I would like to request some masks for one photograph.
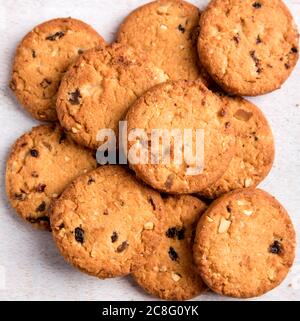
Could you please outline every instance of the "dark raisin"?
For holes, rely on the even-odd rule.
[[[290,69],[291,67],[289,63],[285,63],[285,67],[286,69]]]
[[[79,56],[80,55],[84,53],[84,50],[83,49],[79,49],[78,52]]]
[[[64,222],[63,224],[62,222],[59,226],[60,231],[61,229],[65,228]]]
[[[120,253],[124,251],[129,245],[127,241],[123,241],[125,242],[121,242],[123,243],[117,247],[117,252]]]
[[[61,144],[66,138],[67,137],[65,132],[63,131],[60,136],[59,140],[59,144]]]
[[[82,228],[78,227],[76,227],[75,230],[75,240],[80,243],[83,243],[84,241],[84,230]]]
[[[277,240],[275,240],[273,244],[271,244],[269,248],[269,252],[273,254],[280,254],[282,252],[282,248],[281,243]]]
[[[179,230],[177,230],[177,236],[178,240],[183,240],[185,236],[185,229],[183,228]]]
[[[90,185],[95,182],[94,178],[90,177],[88,180],[87,184]]]
[[[166,232],[166,236],[169,238],[174,239],[176,236],[177,232],[176,227],[173,227],[169,228]]]
[[[292,47],[291,50],[292,53],[298,53],[298,49],[296,47]]]
[[[222,108],[219,113],[220,116],[223,117],[226,115],[226,111]]]
[[[254,51],[250,51],[250,55],[253,60],[255,63],[255,65],[257,69],[257,73],[260,73],[264,70],[261,67],[260,61],[258,57],[256,56],[256,52]]]
[[[58,32],[57,32],[53,34],[46,37],[46,40],[52,41],[56,41],[58,39],[62,38],[65,34],[64,32],[60,31]]]
[[[45,89],[50,85],[51,85],[52,82],[50,80],[46,79],[44,79],[40,84],[40,86],[44,89]]]
[[[156,205],[152,197],[149,197],[149,201],[154,211],[156,210]]]
[[[262,41],[259,35],[258,35],[256,39],[256,44],[258,44],[262,43]]]
[[[225,127],[226,129],[230,127],[231,125],[231,123],[230,122],[226,122],[225,125]]]
[[[233,37],[233,40],[237,43],[235,44],[239,44],[240,40],[240,36],[241,35],[237,34]]]
[[[227,204],[226,209],[228,213],[231,213],[232,211],[232,209],[229,204],[228,206]]]
[[[180,32],[185,33],[185,28],[180,24],[179,23],[178,29]]]
[[[32,54],[32,58],[36,58],[36,51],[32,49],[31,52]]]
[[[118,234],[116,232],[113,232],[112,236],[111,234],[111,241],[112,243],[116,242],[118,238]]]
[[[103,215],[109,215],[108,210],[107,209],[103,211]]]
[[[14,195],[15,199],[20,200],[24,200],[26,196],[24,193],[15,193]]]
[[[258,2],[254,2],[252,6],[256,9],[258,9],[262,7],[262,4]]]
[[[44,192],[45,188],[46,188],[46,184],[39,184],[36,189],[36,191],[40,193]]]
[[[73,92],[69,93],[69,102],[73,105],[79,105],[80,103],[80,99],[82,98],[80,93],[79,89],[77,89]]]
[[[30,155],[33,157],[38,157],[39,154],[37,150],[35,149],[31,149],[30,151]]]
[[[44,201],[36,208],[36,212],[41,212],[45,211],[46,207],[46,203]]]
[[[168,252],[169,256],[170,257],[172,261],[177,261],[179,257],[177,253],[174,249],[173,247],[170,247]]]

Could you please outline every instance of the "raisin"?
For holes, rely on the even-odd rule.
[[[36,189],[36,191],[40,193],[44,192],[45,188],[46,188],[46,184],[39,184]]]
[[[174,249],[173,247],[170,247],[168,252],[169,256],[170,257],[172,261],[177,261],[179,257],[177,253]]]
[[[273,254],[280,254],[282,252],[282,248],[281,243],[277,240],[276,240],[272,243],[274,244],[271,244],[269,248],[269,252]]]
[[[262,4],[258,2],[254,2],[252,6],[256,9],[258,9],[262,7]]]
[[[38,173],[35,171],[34,170],[31,174],[31,176],[35,178],[39,177]]]
[[[175,227],[171,227],[173,228],[169,228],[166,232],[166,236],[169,238],[170,238],[174,239],[176,236],[177,232]]]
[[[239,44],[240,40],[240,35],[238,34],[234,36],[233,39],[236,43],[237,44]]]
[[[257,69],[257,73],[261,73],[263,69],[262,69],[260,65],[260,61],[258,57],[257,59],[256,52],[254,51],[250,51],[250,55],[253,60],[255,63],[255,65]]]
[[[291,50],[292,53],[298,53],[298,49],[296,47],[292,47]]]
[[[185,229],[183,228],[179,230],[177,230],[177,236],[178,240],[183,240],[185,236]]]
[[[59,228],[60,230],[65,228],[64,222],[63,224],[62,222],[59,226]]]
[[[14,195],[15,199],[19,200],[23,200],[22,201],[25,199],[26,195],[23,193],[15,193]]]
[[[117,247],[117,252],[120,253],[124,251],[129,245],[127,241],[125,241],[121,243],[122,244]]]
[[[61,144],[66,138],[67,137],[65,132],[63,131],[60,136],[59,140],[59,144]]]
[[[156,205],[152,197],[149,197],[149,201],[154,211],[156,210]]]
[[[36,58],[36,51],[32,49],[31,52],[32,54],[32,58]]]
[[[95,182],[94,178],[90,177],[88,180],[87,184],[90,185]]]
[[[118,238],[118,234],[115,232],[114,231],[111,237],[111,241],[112,243],[116,242]]]
[[[32,149],[31,148],[30,153],[31,156],[36,158],[36,156],[37,158],[39,154],[37,150],[36,149]]]
[[[222,108],[219,113],[220,116],[223,117],[226,115],[226,111]]]
[[[57,32],[53,34],[46,37],[46,40],[52,41],[56,41],[58,39],[62,38],[65,34],[64,32],[60,31],[58,32]]]
[[[69,102],[73,105],[79,105],[80,103],[80,99],[82,98],[80,93],[79,89],[77,89],[73,92],[69,93]]]
[[[80,243],[83,243],[84,241],[84,230],[82,228],[78,227],[76,227],[75,230],[75,240]]]
[[[107,208],[105,211],[104,209],[103,215],[109,215]]]
[[[40,216],[42,217],[36,217],[38,218],[31,217],[27,218],[27,222],[28,221],[33,224],[39,223],[41,222],[45,222],[50,223],[50,221],[49,217],[45,216]]]
[[[291,67],[289,63],[285,63],[285,67],[286,69],[290,69]]]
[[[36,208],[36,212],[41,212],[45,211],[46,207],[46,203],[44,201]]]
[[[231,123],[230,122],[226,122],[225,125],[225,127],[226,129],[230,127],[231,125]]]
[[[44,79],[40,84],[40,86],[44,89],[45,89],[50,85],[51,85],[52,82],[50,80],[46,79]]]
[[[180,24],[179,23],[178,29],[180,32],[185,33],[185,28]]]
[[[258,35],[256,39],[256,44],[258,44],[262,43],[262,41],[259,35]]]
[[[84,53],[84,50],[82,49],[78,49],[78,54],[80,55]]]

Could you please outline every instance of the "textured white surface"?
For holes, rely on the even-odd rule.
[[[81,19],[92,25],[109,41],[113,41],[119,23],[133,9],[148,1],[134,0],[53,0],[49,1],[35,0],[0,0],[0,138],[0,159],[1,163],[0,200],[0,299],[7,300],[147,300],[153,299],[137,287],[129,277],[102,281],[82,274],[64,262],[54,245],[50,233],[33,230],[28,224],[24,224],[14,213],[7,201],[5,193],[4,178],[5,163],[10,145],[24,132],[37,123],[29,118],[18,105],[8,89],[8,83],[12,58],[18,41],[35,25],[51,18],[69,16]],[[292,217],[296,230],[300,229],[300,97],[300,62],[296,69],[281,90],[252,100],[265,112],[273,129],[276,140],[276,159],[273,170],[269,176],[261,186],[279,199],[287,209]],[[298,246],[297,256],[293,270],[281,286],[257,300],[295,300],[300,298],[300,251]],[[292,12],[299,27],[300,25],[300,0],[285,0]],[[197,298],[197,300],[230,300],[210,293]],[[201,8],[208,4],[208,0],[192,1]]]

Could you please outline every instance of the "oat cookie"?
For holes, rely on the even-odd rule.
[[[159,85],[149,91],[134,103],[126,117],[128,124],[128,159],[132,168],[139,177],[154,188],[169,193],[189,193],[198,192],[208,187],[224,174],[234,154],[234,136],[227,107],[222,104],[218,97],[210,91],[199,81],[176,81]],[[168,130],[175,138],[170,140],[172,144],[163,146],[161,140],[158,149],[153,136],[153,129]],[[146,150],[148,157],[143,163],[136,163],[135,158],[132,162],[130,155],[134,155],[137,149]],[[138,136],[138,140],[130,139],[137,129],[146,130],[147,137]],[[190,130],[193,134],[191,139],[185,139],[186,147],[184,149],[184,130]],[[162,153],[166,160],[170,159],[169,163],[163,163],[161,157],[161,149],[164,149]],[[196,141],[196,132],[199,128],[198,138]],[[204,133],[204,147],[201,138]],[[198,155],[196,160],[196,146],[198,151]],[[184,157],[180,157],[179,150]],[[204,163],[200,162],[203,156]],[[142,151],[140,155],[146,155]],[[203,171],[200,165],[204,165]]]
[[[197,51],[197,40],[199,32],[199,24],[200,12],[198,8],[191,4],[180,0],[164,0],[152,2],[138,8],[129,15],[122,24],[119,30],[117,38],[119,42],[130,45],[138,50],[146,52],[152,62],[166,72],[172,80],[186,79],[191,80],[195,80],[202,77],[201,67],[199,69],[199,61]]]
[[[267,93],[277,89],[286,81],[295,66],[299,56],[299,35],[291,14],[285,4],[280,0],[213,0],[202,15],[200,21],[200,34],[198,42],[198,49],[202,64],[217,83],[225,90],[234,94],[254,96]]]
[[[128,274],[139,265],[143,258],[152,253],[160,240],[161,231],[159,226],[162,221],[162,201],[160,194],[141,184],[125,167],[108,165],[100,167],[86,175],[81,176],[76,180],[65,190],[60,199],[55,202],[51,216],[51,223],[54,239],[63,256],[76,267],[88,274],[102,278],[116,277]]]
[[[164,210],[166,219],[163,225],[163,232],[162,239],[156,250],[137,271],[133,271],[133,276],[139,285],[151,294],[167,300],[186,300],[198,295],[207,288],[196,271],[193,261],[192,249],[195,229],[201,214],[206,210],[206,204],[193,196],[183,195],[181,196],[170,196],[165,199]]]
[[[58,117],[63,127],[69,132],[73,139],[79,143],[88,147],[96,149],[101,143],[97,140],[97,134],[100,129],[113,129],[117,135],[119,122],[125,115],[130,105],[149,88],[168,79],[165,73],[151,63],[148,63],[146,57],[136,54],[132,48],[118,44],[114,44],[110,46],[103,46],[89,51],[82,55],[74,65],[68,71],[62,81],[58,95],[57,106]]]
[[[55,107],[57,91],[62,77],[70,64],[82,53],[86,50],[104,43],[103,38],[91,27],[83,22],[72,18],[58,18],[43,23],[35,27],[32,31],[27,34],[19,45],[16,52],[13,68],[10,86],[20,102],[24,107],[34,118],[45,121],[55,121],[57,118]]]
[[[231,118],[231,122],[236,134],[236,148],[235,155],[232,159],[228,168],[225,172],[222,177],[206,189],[200,193],[207,198],[216,198],[223,194],[235,189],[247,187],[255,187],[265,178],[271,169],[274,158],[274,141],[271,129],[265,117],[258,107],[243,98],[224,96],[219,96],[226,107]]]
[[[194,246],[194,253],[195,263],[203,279],[212,290],[218,293],[230,296],[243,298],[259,296],[271,290],[280,284],[286,276],[293,262],[295,253],[295,232],[291,221],[286,211],[274,197],[259,189],[243,189],[226,194],[212,204],[201,218],[197,228]]]
[[[66,136],[61,127],[57,125],[41,125],[33,129],[19,138],[13,146],[7,163],[6,172],[6,186],[7,194],[12,206],[22,218],[36,226],[43,229],[49,229],[49,224],[48,209],[52,200],[57,198],[67,185],[79,175],[96,168],[96,161],[92,152],[77,145],[70,138]]]

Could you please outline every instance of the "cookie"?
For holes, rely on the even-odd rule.
[[[264,94],[276,90],[284,83],[291,73],[299,57],[299,35],[291,14],[285,4],[280,0],[213,0],[202,15],[200,21],[200,34],[198,42],[198,49],[201,62],[211,76],[225,91],[240,95],[254,96]]]
[[[220,96],[220,98],[227,107],[228,112],[231,118],[232,125],[236,134],[236,150],[228,168],[225,172],[222,177],[206,189],[200,193],[207,198],[216,198],[232,190],[248,187],[255,187],[265,178],[271,169],[274,158],[274,141],[271,129],[265,117],[258,107],[246,100],[238,97]]]
[[[70,134],[75,141],[87,147],[96,149],[102,143],[97,140],[97,135],[100,129],[111,129],[118,135],[118,130],[119,122],[125,115],[130,105],[141,95],[148,89],[155,85],[165,81],[169,78],[158,68],[151,63],[148,63],[144,56],[137,55],[133,49],[127,46],[116,44],[109,46],[102,46],[96,49],[91,50],[82,55],[74,65],[68,71],[62,81],[58,95],[57,106],[58,117],[62,125]]]
[[[195,263],[202,278],[213,291],[229,296],[243,298],[259,296],[271,290],[280,284],[286,276],[293,263],[295,252],[295,232],[291,221],[286,211],[275,198],[262,190],[249,188],[235,191],[223,196],[212,204],[199,221],[197,228],[194,249],[194,255]]]
[[[205,211],[206,205],[198,199],[192,196],[182,195],[184,196],[170,196],[165,200],[164,209],[166,219],[163,225],[163,235],[160,243],[156,250],[137,271],[134,271],[132,275],[138,284],[145,289],[148,293],[166,300],[186,300],[198,295],[205,291],[206,287],[202,280],[196,271],[193,261],[192,247],[194,238],[194,234],[196,226],[201,214]]]
[[[59,249],[66,260],[81,270],[91,275],[101,278],[106,278],[126,275],[139,265],[143,258],[153,252],[161,237],[160,223],[162,219],[162,202],[160,194],[144,186],[124,167],[108,165],[100,167],[94,171],[80,177],[76,180],[65,190],[60,199],[55,202],[51,216],[51,223],[54,239]]]
[[[77,145],[70,138],[66,136],[61,127],[57,125],[41,125],[33,129],[19,138],[12,147],[6,168],[6,189],[8,197],[12,206],[21,217],[35,226],[44,229],[49,229],[49,220],[48,211],[52,200],[57,198],[69,183],[79,175],[95,168],[97,164],[92,152]]]
[[[234,144],[235,140],[227,107],[222,104],[218,97],[206,88],[201,81],[172,81],[157,86],[150,90],[133,104],[126,117],[128,124],[128,159],[131,167],[141,179],[154,188],[167,193],[190,193],[199,192],[209,186],[222,176],[229,164],[234,154]],[[165,131],[170,135],[169,141],[164,138],[164,145],[161,138],[157,143],[159,136],[164,137],[164,133],[160,134],[157,130]],[[139,134],[138,129],[144,130],[145,134]],[[135,158],[139,151],[143,157]],[[132,138],[136,131],[136,139]]]
[[[138,8],[129,15],[122,24],[118,32],[117,39],[119,42],[130,45],[140,51],[146,52],[150,60],[156,65],[166,72],[170,79],[175,80],[185,79],[190,80],[195,80],[202,77],[201,67],[199,67],[199,61],[197,51],[197,40],[199,32],[199,24],[200,12],[198,8],[191,4],[184,1],[178,0],[173,1],[169,0],[161,0],[152,2]]]
[[[104,43],[103,38],[90,26],[81,21],[70,18],[58,18],[43,23],[37,26],[23,38],[17,49],[14,61],[10,86],[21,104],[34,118],[44,121],[57,121],[57,116],[55,108],[57,92],[62,77],[71,63],[81,54],[86,50]]]

